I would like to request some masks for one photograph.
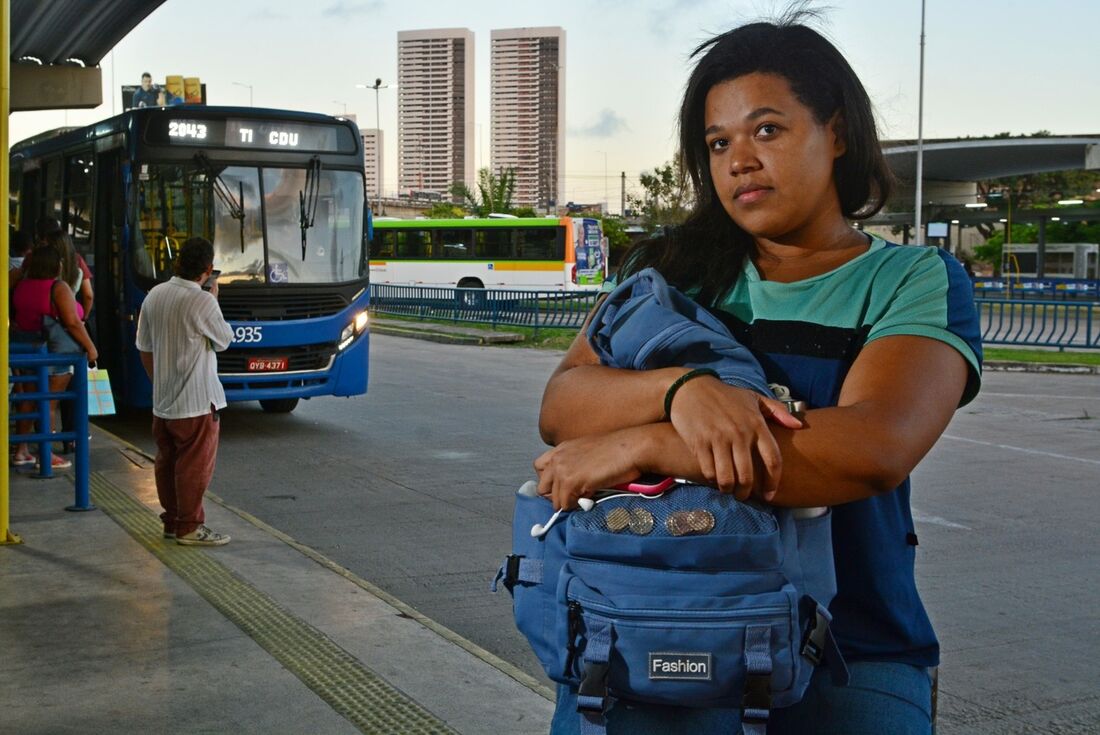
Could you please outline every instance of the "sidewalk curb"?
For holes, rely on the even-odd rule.
[[[982,369],[988,371],[1063,374],[1100,375],[1100,365],[1094,365],[1051,363],[1038,363],[1007,361],[985,361]]]
[[[426,325],[424,329],[400,327],[381,324],[376,321],[371,326],[372,333],[394,336],[407,337],[448,344],[480,345],[507,344],[519,343],[524,341],[523,335],[507,332],[488,332],[484,335],[435,331]]]

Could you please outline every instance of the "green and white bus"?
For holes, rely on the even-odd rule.
[[[375,218],[369,257],[370,279],[373,284],[456,287],[461,288],[504,288],[550,290],[579,290],[600,288],[607,276],[607,244],[599,219],[565,217],[533,218],[498,217],[455,219],[416,219],[410,220]]]

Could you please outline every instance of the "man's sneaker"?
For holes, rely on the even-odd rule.
[[[230,535],[221,534],[213,531],[204,525],[200,525],[195,531],[184,535],[177,535],[176,540],[177,544],[182,545],[205,546],[220,546],[229,543],[231,539]]]

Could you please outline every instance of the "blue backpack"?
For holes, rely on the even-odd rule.
[[[692,707],[742,708],[745,733],[764,732],[770,709],[796,704],[803,695],[816,664],[829,655],[832,673],[843,682],[848,674],[830,632],[827,606],[836,592],[831,543],[831,511],[812,517],[797,517],[798,511],[757,507],[699,485],[680,485],[654,498],[623,492],[599,499],[591,510],[562,513],[554,523],[550,501],[536,495],[533,481],[517,492],[513,528],[513,553],[506,558],[491,588],[500,583],[512,593],[515,619],[550,679],[578,689],[578,709],[586,730],[599,733],[606,711],[615,700]]]
[[[537,495],[535,482],[528,482],[517,493],[513,524],[513,553],[506,558],[491,586],[501,583],[512,593],[515,619],[550,679],[577,689],[582,732],[603,732],[606,711],[616,700],[698,708],[741,708],[744,732],[764,734],[770,709],[793,705],[803,697],[816,664],[828,657],[833,679],[846,684],[847,670],[831,632],[828,605],[837,593],[831,539],[831,512],[779,509],[742,502],[704,486],[681,484],[653,498],[633,493],[606,493],[587,509],[555,514],[550,501]],[[639,369],[677,365],[712,368],[727,382],[763,392],[769,389],[757,361],[720,323],[669,285],[653,269],[645,269],[616,287],[593,317],[587,336],[603,364]]]

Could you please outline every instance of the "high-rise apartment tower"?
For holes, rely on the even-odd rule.
[[[429,29],[398,32],[398,150],[399,188],[403,191],[421,191],[441,194],[445,197],[454,183],[460,181],[472,187],[474,179],[474,33],[467,29]]]
[[[550,210],[559,202],[564,190],[564,131],[565,30],[559,27],[532,27],[491,31],[491,168],[494,173],[510,168],[515,170],[516,185],[512,203],[522,206],[531,206],[539,210]]]
[[[360,132],[363,144],[364,154],[364,171],[367,195],[370,200],[380,198],[383,187],[382,176],[383,157],[382,155],[384,139],[381,129],[360,128]]]

